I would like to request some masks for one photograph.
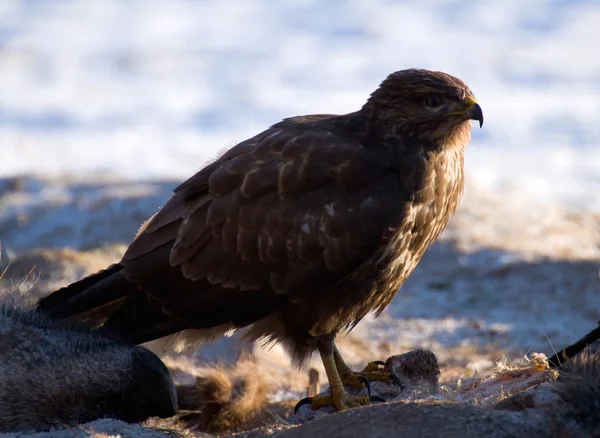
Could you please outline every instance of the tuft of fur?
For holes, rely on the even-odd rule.
[[[289,414],[292,407],[269,404],[268,396],[271,386],[257,364],[251,360],[242,360],[232,367],[211,367],[198,370],[194,384],[177,386],[177,394],[179,411],[178,420],[179,425],[191,430],[218,433],[232,432],[246,430],[272,423],[277,416]],[[273,415],[265,415],[267,411]]]
[[[142,347],[125,345],[107,337],[92,333],[84,326],[55,321],[35,310],[19,305],[8,297],[0,306],[0,412],[0,432],[20,431],[24,432],[45,431],[55,427],[80,424],[99,418],[113,418],[131,422],[137,422],[153,416],[165,417],[174,415],[176,410],[176,392],[168,369],[153,353]]]
[[[553,418],[554,429],[553,433],[557,436],[568,437],[591,436],[600,436],[600,353],[591,354],[589,349],[579,353],[576,357],[565,363],[561,367],[558,381],[551,389],[559,398],[562,403],[561,407]]]

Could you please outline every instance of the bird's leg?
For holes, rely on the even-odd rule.
[[[334,355],[335,349],[334,336],[327,336],[320,339],[318,343],[318,348],[326,373],[330,387],[330,394],[325,396],[316,396],[311,399],[305,399],[299,402],[296,409],[303,404],[310,402],[312,409],[316,410],[324,406],[333,405],[337,411],[342,411],[354,407],[370,404],[371,400],[371,396],[352,396],[347,393],[342,382],[340,374],[338,370]]]
[[[383,381],[387,383],[399,384],[398,378],[392,374],[379,368],[384,363],[380,361],[375,361],[368,363],[362,371],[356,372],[352,370],[346,363],[335,345],[334,346],[334,358],[337,369],[343,383],[345,385],[362,388],[364,384],[364,379],[361,379],[361,376],[369,381]]]

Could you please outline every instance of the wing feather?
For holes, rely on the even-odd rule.
[[[382,203],[373,192],[373,185],[391,177],[389,159],[366,149],[359,143],[329,130],[311,128],[290,121],[280,126],[275,126],[253,138],[239,144],[176,188],[174,194],[161,210],[145,224],[124,255],[122,262],[126,276],[135,276],[141,272],[178,267],[182,275],[189,280],[205,282],[227,289],[248,290],[267,290],[297,296],[308,288],[323,290],[353,271],[379,248],[390,206]],[[156,251],[163,251],[170,245],[168,258],[152,255]],[[151,265],[143,268],[144,259]],[[218,290],[211,286],[211,294]]]

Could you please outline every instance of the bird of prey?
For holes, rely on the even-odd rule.
[[[358,375],[347,366],[334,343],[337,332],[352,329],[369,311],[378,314],[387,306],[425,252],[443,230],[457,206],[463,187],[463,154],[470,137],[470,119],[483,123],[483,114],[470,89],[461,80],[446,73],[419,69],[408,69],[390,73],[359,110],[343,115],[321,114],[286,118],[234,147],[179,185],[164,206],[144,223],[118,263],[50,294],[38,303],[39,309],[56,317],[92,320],[101,328],[134,343],[143,343],[177,333],[216,335],[245,327],[247,337],[282,343],[297,366],[318,349],[331,387],[330,396],[312,399],[313,407],[331,403],[338,410],[369,403],[369,397],[349,396],[342,382],[356,383]],[[372,379],[387,378],[369,365],[362,373]]]

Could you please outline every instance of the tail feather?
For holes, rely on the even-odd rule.
[[[122,266],[118,264],[113,264],[107,268],[60,289],[41,299],[38,303],[38,309],[56,318],[66,318],[84,313],[99,308],[124,297],[129,293],[135,290],[135,285],[124,278],[121,272]]]
[[[122,273],[123,266],[114,264],[107,268],[73,283],[54,292],[39,301],[37,306],[40,311],[54,318],[61,319],[72,319],[83,321],[97,328],[100,332],[114,336],[131,343],[140,344],[188,328],[187,324],[172,318],[162,312],[161,307],[151,304],[146,295],[139,292],[136,283],[127,280]]]
[[[91,287],[122,270],[122,266],[118,264],[113,264],[108,267],[96,273],[90,275],[82,279],[57,290],[49,295],[39,300],[38,304],[38,308],[43,311],[53,313],[58,308],[63,308],[68,301],[73,298],[76,298],[79,293]]]
[[[181,320],[176,320],[162,312],[159,307],[153,306],[149,303],[145,296],[139,294],[132,297],[122,304],[105,320],[101,330],[111,334],[120,336],[128,342],[135,344],[140,344],[154,340],[174,333],[190,327]]]

